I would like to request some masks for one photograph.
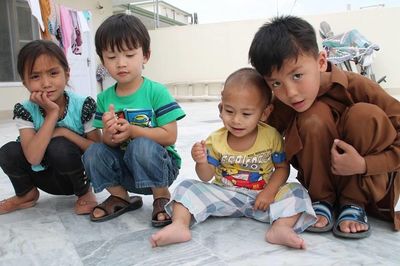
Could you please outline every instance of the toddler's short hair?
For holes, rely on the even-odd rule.
[[[253,85],[257,87],[261,95],[265,100],[265,106],[271,103],[272,93],[268,88],[267,84],[262,76],[253,68],[246,67],[237,70],[228,76],[226,80],[224,85],[224,89],[222,92],[222,98],[224,93],[225,88],[229,88],[229,86],[240,86],[245,89],[248,84]]]

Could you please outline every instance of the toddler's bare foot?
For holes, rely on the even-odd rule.
[[[85,194],[77,198],[79,199],[76,201],[74,209],[76,214],[80,215],[83,214],[90,214],[94,208],[95,207],[97,206],[96,196],[94,194],[91,188],[89,188],[88,192]]]
[[[173,222],[173,223],[165,227],[156,233],[152,235],[150,239],[149,240],[153,248],[155,247],[167,245],[169,244],[185,242],[191,240],[191,233],[189,228],[185,225],[178,222]]]
[[[273,244],[278,244],[283,245],[294,248],[300,249],[304,249],[306,248],[305,241],[296,234],[291,227],[287,226],[275,225],[273,224],[270,229],[266,232],[266,241]]]
[[[21,209],[29,208],[34,206],[36,203],[39,197],[39,192],[37,188],[35,187],[26,194],[22,196],[14,196],[4,200],[0,201],[0,214],[3,214],[15,211]]]

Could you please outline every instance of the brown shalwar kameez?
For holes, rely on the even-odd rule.
[[[394,207],[399,199],[400,187],[400,103],[384,91],[380,86],[368,79],[355,73],[343,71],[328,63],[328,71],[321,74],[321,84],[317,99],[307,111],[298,113],[278,100],[274,98],[274,110],[268,123],[276,128],[285,135],[285,150],[287,158],[298,171],[298,179],[308,190],[313,201],[326,201],[336,206],[352,203],[366,208],[367,213],[383,219],[394,221],[394,230],[400,230],[400,212],[394,212]],[[365,158],[367,170],[365,174],[350,176],[338,176],[331,173],[330,152],[335,137],[352,145]]]

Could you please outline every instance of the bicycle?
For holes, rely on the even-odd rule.
[[[343,69],[350,71],[359,73],[364,76],[365,76],[378,83],[386,82],[386,75],[377,80],[376,79],[372,67],[374,53],[380,49],[379,45],[373,43],[367,40],[359,31],[355,29],[336,35],[332,31],[330,25],[325,21],[320,22],[320,28],[319,32],[322,39],[322,46],[327,52],[329,61]]]

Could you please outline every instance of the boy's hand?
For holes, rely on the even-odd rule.
[[[192,157],[195,162],[198,163],[208,163],[207,160],[207,155],[205,141],[203,140],[200,142],[196,142],[193,146],[191,152]]]
[[[57,118],[58,117],[58,113],[60,109],[60,107],[54,102],[49,99],[46,92],[39,91],[35,91],[30,94],[30,101],[31,101],[37,104],[43,108],[46,112],[46,114],[54,113],[57,114]]]
[[[114,128],[116,128],[115,129],[117,133],[113,134],[112,137],[112,142],[117,143],[122,143],[131,138],[130,133],[130,128],[131,126],[127,120],[122,118],[118,118]]]
[[[352,175],[357,174],[364,174],[366,171],[366,164],[365,160],[358,152],[353,146],[339,139],[335,139],[331,149],[331,170],[333,174],[344,176]]]
[[[276,193],[275,193],[269,189],[268,188],[268,184],[257,196],[254,205],[254,210],[266,211],[269,207],[272,202],[274,201]]]
[[[115,127],[117,123],[117,119],[115,113],[114,105],[112,104],[110,104],[109,109],[109,111],[104,113],[102,117],[103,127],[103,129],[107,134],[112,135],[117,133],[117,131]]]

